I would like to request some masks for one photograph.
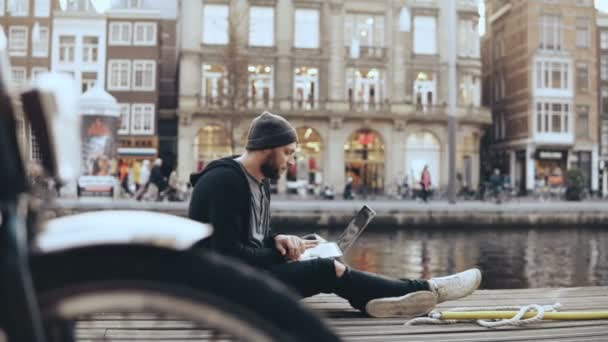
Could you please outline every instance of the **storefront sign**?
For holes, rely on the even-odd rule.
[[[537,159],[561,160],[564,159],[564,152],[558,151],[548,151],[538,150],[537,153]]]

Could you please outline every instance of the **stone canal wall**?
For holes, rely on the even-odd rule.
[[[433,202],[428,204],[413,202],[386,201],[311,201],[277,200],[272,203],[273,225],[277,227],[320,225],[324,226],[345,225],[362,205],[367,205],[377,212],[373,225],[392,226],[402,228],[428,226],[463,226],[467,227],[484,226],[518,227],[525,226],[575,226],[579,225],[608,227],[608,202],[512,202],[498,205],[493,203],[479,202],[464,202],[451,205],[445,202]],[[147,210],[183,216],[187,216],[188,203],[142,202],[122,200],[108,201],[97,199],[86,200],[60,200],[51,205],[49,213],[50,217],[95,210]]]

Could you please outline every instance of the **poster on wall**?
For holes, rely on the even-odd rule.
[[[86,115],[82,117],[82,128],[81,132],[82,146],[82,171],[78,183],[78,196],[103,196],[112,197],[116,180],[113,174],[113,167],[116,163],[117,139],[117,132],[118,118],[113,116],[95,115]]]

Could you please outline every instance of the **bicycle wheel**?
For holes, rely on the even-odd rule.
[[[91,247],[32,257],[31,262],[33,278],[50,341],[96,341],[101,340],[166,341],[191,340],[202,341],[340,341],[317,316],[303,307],[287,289],[275,280],[260,276],[258,271],[209,252],[182,252],[147,246],[123,246]]]

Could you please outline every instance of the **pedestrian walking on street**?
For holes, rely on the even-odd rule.
[[[194,248],[208,248],[225,255],[235,258],[256,268],[261,272],[275,277],[294,290],[303,298],[322,293],[334,293],[347,300],[355,308],[374,317],[407,317],[426,314],[435,307],[436,303],[463,297],[473,292],[480,285],[481,275],[479,270],[473,269],[451,276],[427,280],[419,279],[394,279],[357,270],[331,258],[321,258],[304,261],[297,260],[304,251],[319,244],[318,240],[306,240],[296,236],[272,233],[270,229],[270,180],[276,180],[293,164],[297,143],[296,130],[281,116],[265,112],[253,120],[248,133],[246,152],[241,156],[231,156],[211,162],[201,173],[193,174],[190,179],[194,187],[189,210],[189,218],[212,224],[215,232],[209,239],[201,240]]]
[[[424,202],[428,202],[428,197],[430,190],[431,182],[431,178],[429,170],[427,165],[425,165],[422,172],[421,177],[420,183],[421,189],[421,195]]]
[[[150,173],[149,160],[144,160],[141,167],[139,179],[140,181],[140,187],[138,191],[135,196],[137,200],[141,200],[143,195],[146,193],[148,186],[150,177]]]

